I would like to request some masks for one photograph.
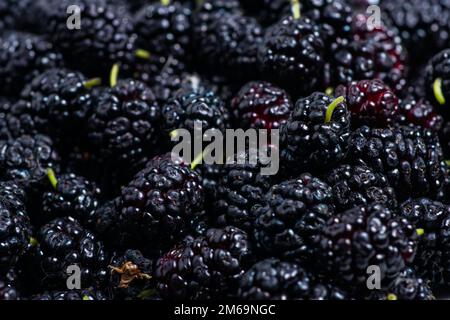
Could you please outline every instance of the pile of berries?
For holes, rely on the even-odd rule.
[[[166,0],[155,1],[97,0],[1,0],[0,5],[0,300],[247,300],[262,299],[329,300],[434,300],[450,286],[450,5],[450,0],[380,0],[382,23],[375,25],[364,9],[371,1],[333,0],[204,0],[196,1]],[[207,145],[190,145],[191,159],[176,153],[175,140],[187,133],[196,136],[197,127],[227,139],[229,130],[266,133],[268,140],[225,154],[225,147],[209,154]],[[81,26],[68,28],[67,6],[79,6]],[[67,275],[79,270],[79,289],[67,289]],[[380,287],[374,290],[366,285],[371,270],[376,270]],[[279,169],[268,173],[268,161],[279,157]],[[209,155],[217,163],[203,163]],[[270,157],[261,157],[262,148]]]

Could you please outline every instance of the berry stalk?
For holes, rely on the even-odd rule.
[[[151,55],[152,54],[148,51],[143,49],[137,49],[135,52],[135,56],[142,59],[147,60],[149,60]]]
[[[47,175],[50,182],[54,189],[55,188],[56,190],[58,182],[54,170],[50,168],[48,168],[47,171]]]
[[[394,294],[388,294],[387,299],[388,300],[393,301],[398,300],[397,296]]]
[[[115,87],[117,84],[118,77],[119,71],[119,64],[117,63],[115,64],[114,64],[111,70],[110,77],[110,85],[111,87]]]
[[[292,11],[294,19],[300,19],[301,15],[300,3],[299,0],[291,0],[292,6]]]
[[[87,80],[83,83],[83,86],[87,89],[92,89],[94,87],[101,85],[101,79],[99,78],[95,78]]]
[[[416,228],[416,232],[418,236],[422,236],[425,232],[426,231],[422,228],[418,228],[417,230]]]
[[[327,123],[331,121],[331,118],[334,111],[336,107],[340,104],[345,101],[345,97],[341,96],[337,98],[327,107],[325,119],[325,123]]]
[[[433,85],[433,89],[434,95],[436,99],[439,104],[443,105],[447,102],[446,101],[445,97],[442,91],[442,80],[441,78],[437,78],[434,82]]]

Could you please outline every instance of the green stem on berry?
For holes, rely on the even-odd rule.
[[[212,147],[213,146],[209,145],[196,157],[195,158],[191,164],[191,169],[194,170],[198,165],[202,163],[206,153],[210,151]]]
[[[178,129],[176,129],[172,131],[169,133],[169,135],[172,139],[173,138],[177,137],[178,135]]]
[[[327,123],[331,121],[332,115],[336,107],[340,104],[345,101],[345,97],[341,96],[337,98],[327,107],[325,119],[325,123]]]
[[[83,302],[84,301],[86,301],[91,300],[89,296],[85,295],[82,297]]]
[[[56,190],[58,182],[54,170],[50,168],[47,168],[47,175],[50,182],[54,189],[55,188]]]
[[[418,236],[422,236],[425,232],[426,231],[422,228],[418,228],[417,230],[416,228],[416,233]]]
[[[143,49],[137,49],[135,52],[135,56],[142,59],[149,60],[151,55],[152,54],[148,51]]]
[[[101,85],[101,78],[91,78],[93,79],[86,80],[83,84],[83,86],[87,89],[92,89],[94,87]]]
[[[398,300],[398,297],[394,294],[390,293],[392,294],[388,294],[387,296],[387,300],[393,301]]]
[[[333,87],[329,87],[325,90],[325,94],[329,96],[332,96],[334,91]]]
[[[168,6],[170,4],[170,0],[160,0],[161,4],[164,6]]]
[[[195,157],[191,164],[191,169],[194,170],[198,165],[202,163],[206,149],[205,150]]]
[[[442,79],[440,78],[438,78],[434,81],[433,86],[433,90],[435,98],[439,104],[444,105],[446,102],[445,97],[442,91]]]
[[[38,242],[36,238],[32,237],[30,237],[29,240],[29,244],[34,247],[38,245]]]
[[[445,164],[450,167],[450,160],[445,160]]]
[[[294,19],[300,19],[301,15],[300,3],[299,0],[291,0],[292,6],[291,4],[292,10],[292,11]]]
[[[111,70],[110,77],[110,85],[111,87],[115,87],[117,85],[119,70],[119,64],[117,63],[115,64],[114,64]]]

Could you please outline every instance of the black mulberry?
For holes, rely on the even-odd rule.
[[[155,247],[151,246],[150,250],[169,247],[183,236],[183,231],[191,220],[203,209],[204,197],[200,175],[179,159],[173,160],[170,154],[156,157],[147,164],[146,168],[139,172],[129,184],[122,189],[119,211],[121,225],[129,234],[130,240],[138,245],[153,243],[157,242],[161,244]],[[164,244],[161,240],[165,239]]]
[[[40,73],[49,69],[62,66],[63,62],[62,55],[54,48],[53,44],[49,42],[42,37],[26,33],[16,32],[8,32],[0,37],[0,93],[5,95],[16,96],[20,93],[24,86]]]
[[[405,218],[396,218],[394,213],[383,205],[374,203],[367,206],[356,207],[330,219],[322,229],[320,235],[314,238],[313,250],[318,268],[325,271],[332,278],[346,286],[351,286],[356,289],[367,290],[368,266],[378,266],[381,273],[380,278],[382,287],[386,288],[398,277],[405,266],[413,262],[415,256],[417,243],[417,235],[415,227]]]
[[[416,269],[419,275],[424,278],[430,280],[433,286],[445,285],[450,284],[450,206],[442,203],[425,198],[409,200],[401,204],[399,208],[400,215],[410,220],[414,225],[422,231],[419,240],[419,246],[415,261]]]
[[[94,111],[88,121],[88,136],[92,145],[100,150],[101,157],[109,159],[113,156],[115,162],[123,163],[127,165],[137,162],[150,153],[151,149],[155,145],[158,123],[160,119],[161,111],[154,94],[146,85],[138,81],[129,79],[119,81],[116,86],[102,90],[98,97]]]
[[[12,266],[16,264],[18,260],[25,252],[31,240],[32,232],[32,228],[29,217],[27,214],[25,205],[25,191],[18,185],[12,182],[1,182],[0,185],[0,275]]]
[[[380,129],[363,126],[353,132],[350,144],[348,157],[359,163],[365,163],[376,171],[385,174],[400,200],[410,197],[416,197],[425,196],[436,197],[443,188],[446,174],[446,169],[440,144],[436,135],[430,131],[416,127],[400,127],[389,129]]]
[[[254,230],[254,237],[258,248],[264,255],[271,256],[279,256],[291,259],[301,258],[310,254],[309,248],[313,237],[317,235],[334,213],[333,197],[331,188],[325,183],[309,174],[302,174],[298,179],[286,181],[275,185],[270,189],[265,198],[265,204],[253,208],[256,219]]]
[[[66,218],[58,218],[43,226],[40,230],[37,238],[41,252],[39,265],[36,269],[37,273],[44,272],[41,281],[44,288],[53,289],[64,289],[66,286],[68,267],[75,265],[79,267],[81,272],[81,284],[82,288],[88,288],[93,285],[98,286],[105,285],[107,277],[108,270],[107,270],[108,256],[102,243],[96,239],[93,233],[82,227],[80,223],[71,217]]]
[[[243,86],[232,102],[232,107],[236,124],[245,129],[249,128],[264,129],[279,129],[287,120],[294,107],[288,94],[282,89],[268,82],[260,81],[252,81]]]
[[[296,263],[284,262],[274,258],[258,262],[244,274],[240,282],[238,297],[244,300],[347,300],[351,298],[346,292],[331,284],[322,284],[313,277],[313,275]]]
[[[324,43],[318,26],[309,19],[305,18],[296,19],[292,16],[288,16],[272,26],[267,30],[262,44],[260,45],[258,53],[258,58],[264,73],[266,77],[299,95],[306,94],[318,86],[321,77],[324,60]]]
[[[350,114],[344,99],[335,99],[324,94],[320,93],[315,93],[306,98],[298,100],[290,117],[286,123],[281,127],[280,138],[281,158],[287,172],[302,170],[306,172],[305,168],[313,168],[317,166],[327,166],[335,164],[345,158],[350,137]]]
[[[157,262],[155,269],[155,276],[157,283],[157,287],[163,298],[175,300],[182,300],[186,299],[193,300],[222,299],[230,297],[236,293],[240,279],[253,260],[250,242],[246,233],[236,228],[228,226],[222,229],[209,229],[204,236],[194,238],[188,237],[178,246],[161,257]]]
[[[361,165],[346,165],[345,164],[337,167],[324,174],[324,179],[331,186],[335,203],[338,210],[343,211],[362,205],[367,205],[373,202],[382,203],[395,210],[397,203],[396,196],[394,190],[389,184],[387,177],[383,174],[375,171],[367,166]]]

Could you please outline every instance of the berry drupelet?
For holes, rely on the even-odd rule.
[[[430,131],[419,127],[405,126],[384,129],[362,126],[354,131],[350,142],[348,158],[357,163],[365,163],[376,171],[384,174],[395,191],[400,201],[409,197],[418,197],[423,196],[436,197],[442,190],[446,174],[446,168],[441,147],[437,136]]]
[[[399,102],[395,93],[385,84],[379,80],[364,80],[357,82],[353,82],[346,85],[338,86],[335,91],[335,96],[345,96],[348,108],[352,115],[352,126],[357,127],[363,125],[386,126],[391,123],[395,122],[399,112]]]
[[[63,64],[62,55],[54,48],[53,44],[49,42],[42,37],[26,33],[16,32],[9,32],[0,36],[0,94],[12,96],[16,96],[20,93],[24,86],[40,73],[51,68],[59,67]]]
[[[38,240],[40,251],[39,267],[36,265],[36,273],[42,272],[45,276],[41,278],[41,283],[44,288],[53,289],[66,289],[67,273],[68,266],[76,265],[80,268],[82,288],[87,288],[93,285],[98,286],[105,285],[108,271],[107,270],[108,256],[102,243],[96,239],[93,233],[82,227],[80,223],[71,217],[59,218],[53,220],[41,228],[38,234]]]
[[[68,143],[81,140],[80,133],[85,131],[85,123],[92,110],[94,99],[92,93],[89,89],[91,85],[95,85],[99,83],[100,79],[96,79],[88,80],[82,73],[60,68],[47,70],[32,80],[21,92],[21,99],[11,107],[11,114],[18,119],[22,128],[22,134],[26,134],[41,133],[50,135],[56,140],[63,140]]]
[[[157,261],[154,274],[157,284],[157,288],[163,298],[174,300],[194,300],[225,299],[235,294],[239,285],[240,278],[253,262],[253,256],[250,242],[246,233],[234,227],[229,226],[221,229],[208,229],[205,235],[196,238],[188,237],[180,244],[164,255]]]
[[[254,228],[254,237],[258,248],[264,256],[280,256],[292,259],[299,259],[309,254],[309,246],[313,236],[317,235],[325,224],[327,220],[331,218],[334,212],[333,196],[331,188],[325,183],[309,174],[302,174],[298,179],[282,182],[273,186],[266,195],[264,205],[255,206],[253,209],[256,220]]]
[[[48,170],[47,173],[49,177],[49,187],[43,194],[41,199],[42,207],[42,212],[40,217],[46,222],[59,217],[71,217],[75,218],[85,226],[92,226],[94,223],[96,210],[100,206],[101,196],[101,190],[92,182],[83,177],[72,174],[65,174],[56,176],[52,170]]]
[[[25,202],[25,191],[20,186],[13,182],[1,182],[0,185],[0,276],[16,263],[26,250],[30,241],[32,234],[32,227],[26,211]]]
[[[142,245],[150,251],[164,250],[171,246],[178,240],[183,238],[183,232],[190,221],[203,209],[204,195],[200,175],[180,159],[172,159],[170,153],[152,159],[143,170],[139,172],[127,186],[122,189],[119,209],[120,215],[120,224],[128,234],[129,240],[139,248]],[[148,243],[157,243],[161,245],[149,248]]]
[[[272,185],[273,177],[269,175],[264,175],[260,172],[263,166],[260,161],[254,164],[249,161],[251,156],[251,151],[245,151],[247,152],[235,155],[236,163],[222,165],[215,189],[215,200],[213,206],[217,219],[218,225],[232,225],[249,232],[254,229],[255,216],[252,210],[253,206],[264,203],[264,197]],[[258,150],[253,150],[256,155]]]
[[[342,285],[351,287],[357,290],[367,290],[366,283],[368,266],[375,265],[380,268],[380,278],[382,287],[386,288],[397,278],[406,265],[412,263],[415,256],[417,241],[416,228],[405,218],[396,218],[394,213],[381,204],[374,203],[367,206],[356,207],[329,219],[318,236],[314,238],[313,250],[317,267],[322,270]]]
[[[371,168],[364,165],[351,165],[343,164],[325,173],[324,176],[325,181],[329,184],[332,189],[336,209],[340,211],[344,211],[360,205],[367,205],[373,202],[382,203],[395,210],[397,203],[396,196],[394,190],[389,184],[387,177],[384,174],[377,172]]]
[[[242,300],[346,300],[351,297],[344,291],[331,284],[322,284],[314,278],[314,276],[298,264],[289,262],[284,262],[274,258],[270,258],[259,262],[252,266],[242,277],[237,297]]]
[[[321,76],[324,59],[324,43],[318,26],[308,18],[301,18],[297,19],[291,16],[288,16],[272,26],[266,31],[263,43],[259,46],[258,55],[259,62],[266,77],[288,89],[298,96],[310,92],[319,84],[319,80]]]
[[[232,107],[235,120],[239,126],[244,129],[252,128],[259,129],[279,129],[281,125],[285,123],[293,109],[293,105],[289,96],[286,91],[268,82],[262,81],[254,81],[248,83],[242,87],[237,95],[232,99]]]
[[[281,158],[284,162],[285,170],[291,173],[299,170],[304,172],[306,168],[313,168],[317,166],[327,166],[335,164],[344,159],[347,151],[350,135],[350,114],[344,99],[341,97],[335,99],[322,93],[313,93],[311,96],[298,100],[292,113],[286,123],[281,126],[280,138]]]
[[[138,37],[137,42],[138,47],[146,49],[152,54],[167,56],[171,55],[177,58],[187,59],[190,51],[191,25],[191,18],[192,12],[190,8],[178,2],[173,2],[168,4],[157,2],[146,5],[141,8],[136,14],[134,19],[135,31]]]
[[[96,106],[92,115],[88,120],[88,137],[93,147],[97,148],[102,157],[111,160],[112,156],[115,162],[127,164],[132,164],[140,160],[149,153],[155,143],[158,123],[160,119],[160,107],[152,90],[143,83],[130,79],[118,81],[117,85],[111,88],[102,89],[97,98]]]
[[[59,156],[55,149],[52,141],[49,137],[42,135],[35,135],[33,136],[25,135],[12,140],[4,141],[0,141],[0,175],[2,179],[20,181],[26,184],[37,182],[45,176],[47,168],[54,168],[57,172],[59,169]]]
[[[209,129],[216,129],[223,133],[229,128],[230,116],[224,102],[212,91],[193,91],[182,89],[162,107],[161,116],[162,114],[162,128],[166,137],[175,130],[180,129],[190,130],[191,134],[194,132],[194,126],[201,126],[203,132]]]
[[[153,266],[153,261],[144,257],[140,251],[128,249],[123,254],[114,256],[109,266],[111,275],[109,287],[113,290],[115,299],[145,299],[147,295],[154,291],[152,278]]]
[[[105,1],[97,0],[93,1],[83,0],[63,0],[51,6],[47,12],[47,20],[46,33],[52,42],[60,49],[69,65],[90,75],[97,76],[106,74],[114,63],[127,61],[133,55],[135,38],[133,34],[132,18],[130,14],[122,7],[106,4]],[[67,8],[72,5],[76,5],[80,8],[81,22],[81,28],[77,29],[68,29],[67,22],[68,24]]]
[[[399,208],[400,215],[410,220],[421,231],[419,241],[418,251],[414,262],[417,271],[420,276],[431,281],[434,287],[450,284],[450,247],[449,243],[450,235],[450,205],[424,198],[419,199],[409,200],[401,204]]]

